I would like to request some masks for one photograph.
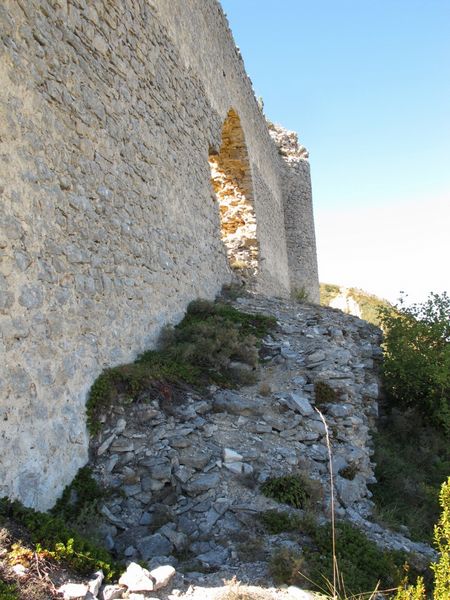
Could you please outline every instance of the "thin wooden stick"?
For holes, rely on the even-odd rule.
[[[337,592],[338,570],[338,566],[336,554],[335,516],[334,484],[332,460],[332,453],[330,440],[328,427],[325,419],[321,411],[316,406],[315,409],[317,413],[318,413],[324,425],[325,429],[329,463],[330,479],[331,503],[331,515],[332,537],[333,572],[333,600],[337,600],[338,597]]]

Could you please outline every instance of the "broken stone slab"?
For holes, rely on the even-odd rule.
[[[181,465],[182,465],[200,470],[204,468],[209,462],[212,456],[212,454],[208,449],[204,448],[198,448],[193,447],[189,448],[182,449],[179,455],[179,461]]]
[[[156,568],[150,571],[150,576],[154,581],[154,589],[155,591],[167,586],[174,575],[175,575],[176,571],[174,567],[170,565],[165,565]]]
[[[99,600],[118,600],[122,598],[125,590],[125,587],[120,586],[116,585],[107,585],[100,591],[99,596]]]
[[[191,478],[187,484],[182,487],[184,488],[189,495],[194,496],[201,494],[203,492],[216,488],[220,481],[220,476],[217,472],[213,473],[202,474],[198,476]]]
[[[114,432],[104,440],[98,448],[97,451],[97,455],[100,456],[106,452],[116,437],[116,433]]]
[[[244,475],[249,475],[253,473],[253,468],[250,464],[237,461],[239,462],[230,462],[224,463],[224,467],[230,471],[235,474]]]
[[[224,448],[223,451],[223,460],[225,463],[229,463],[238,462],[243,460],[243,456],[237,452],[232,449],[228,448]]]
[[[88,581],[88,586],[89,591],[95,598],[98,594],[104,578],[104,573],[100,570],[96,572],[95,572],[92,578]]]
[[[127,587],[129,592],[137,592],[154,591],[154,582],[149,576],[149,571],[145,569],[135,562],[133,562],[128,565],[126,572],[122,574],[119,580],[119,584]]]
[[[343,505],[347,508],[359,500],[365,495],[366,489],[365,480],[357,476],[352,480],[346,479],[338,475],[335,478],[335,486],[339,499]]]
[[[134,443],[132,440],[124,438],[116,438],[111,445],[110,448],[112,452],[118,452],[122,453],[129,452],[134,452]]]
[[[172,554],[173,548],[173,544],[164,536],[158,533],[138,539],[136,543],[137,548],[144,560],[149,560],[152,556],[157,555],[163,556]]]
[[[57,590],[59,594],[63,595],[64,600],[77,600],[84,599],[89,590],[88,585],[84,584],[72,583],[66,583]]]
[[[295,393],[291,392],[285,396],[284,401],[289,408],[301,414],[302,416],[307,417],[313,414],[314,410],[311,405],[310,401],[305,397],[303,397]]]
[[[229,554],[228,549],[222,548],[217,548],[204,553],[198,555],[196,558],[206,566],[211,567],[221,567],[227,561]]]
[[[231,414],[247,416],[255,415],[259,416],[263,414],[264,410],[260,403],[250,399],[245,398],[234,392],[227,390],[220,390],[215,394],[213,406],[214,411],[219,412],[227,412]]]
[[[187,546],[189,542],[187,535],[181,532],[175,530],[175,524],[166,524],[161,527],[158,532],[165,536],[174,546],[177,551],[180,552],[184,550]]]

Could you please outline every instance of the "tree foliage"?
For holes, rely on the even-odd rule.
[[[407,306],[403,298],[394,309],[380,308],[381,323],[385,333],[385,351],[383,371],[386,393],[392,404],[403,408],[416,407],[432,422],[450,435],[450,298],[445,292],[441,295],[432,293],[425,303]]]

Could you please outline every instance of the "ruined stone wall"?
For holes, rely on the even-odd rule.
[[[290,284],[291,290],[294,296],[298,294],[310,302],[319,303],[320,297],[313,210],[310,168],[307,149],[299,143],[297,134],[269,122],[270,135],[276,144],[282,159],[282,180],[284,204],[284,216]]]
[[[278,159],[220,6],[215,0],[98,0],[92,3],[81,0],[5,0],[0,7],[0,259],[0,402],[0,496],[18,497],[28,505],[48,509],[88,456],[84,411],[87,390],[103,368],[131,360],[154,342],[163,324],[179,320],[188,302],[198,296],[212,298],[231,276],[220,234],[218,205],[212,194],[208,156],[212,149],[220,149],[223,120],[232,107],[239,116],[247,143],[261,260],[259,288],[266,293],[288,294],[290,287],[283,212],[283,191]]]

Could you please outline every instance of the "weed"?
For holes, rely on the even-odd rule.
[[[348,480],[353,480],[358,472],[358,467],[354,464],[352,464],[347,466],[340,469],[339,471],[339,475],[344,478]]]
[[[315,382],[314,387],[315,397],[315,401],[316,405],[321,406],[328,403],[334,403],[338,401],[338,397],[337,393],[330,385],[325,382],[319,380]]]
[[[375,474],[377,481],[371,488],[378,518],[394,529],[406,526],[412,539],[431,543],[433,527],[439,517],[439,490],[450,470],[450,448],[443,432],[427,423],[418,411],[410,410],[403,412],[394,409],[378,425],[378,430],[374,437],[375,447],[374,462],[376,463]]]
[[[292,293],[292,296],[293,300],[301,304],[309,302],[309,295],[307,291],[306,291],[304,287],[300,287],[302,288],[295,288]]]
[[[280,548],[272,555],[269,561],[269,571],[276,585],[286,584],[293,585],[303,582],[300,572],[304,571],[304,559],[301,554],[290,549],[286,548]]]
[[[88,467],[83,467],[78,472],[71,484],[67,486],[51,511],[52,514],[71,522],[78,517],[88,507],[96,506],[101,499],[105,497],[106,491],[102,489],[92,475],[92,470]]]
[[[199,387],[212,383],[224,386],[240,385],[255,382],[256,372],[230,367],[231,363],[235,361],[245,363],[255,369],[257,365],[260,342],[277,323],[273,317],[243,313],[227,304],[198,300],[190,304],[183,320],[176,327],[164,329],[158,349],[145,352],[133,363],[105,370],[97,379],[91,388],[86,406],[88,429],[93,436],[101,429],[100,417],[110,406],[126,398],[134,401],[146,390],[152,387],[161,387],[165,382],[176,384],[182,382]]]
[[[296,515],[292,515],[284,511],[269,510],[264,512],[258,516],[270,534],[277,534],[290,531],[299,531],[301,528],[303,523],[302,518]]]
[[[0,516],[14,521],[26,528],[32,541],[35,545],[37,553],[42,553],[56,561],[67,565],[81,574],[90,574],[96,570],[102,569],[107,580],[113,579],[118,573],[121,566],[114,561],[105,549],[97,546],[89,540],[67,526],[65,519],[50,514],[38,512],[25,507],[16,501],[12,502],[4,497],[0,502]]]
[[[261,487],[261,491],[264,495],[282,503],[290,505],[296,508],[303,508],[308,502],[309,497],[308,492],[308,484],[304,476],[298,475],[287,475],[269,479],[264,482]]]
[[[233,282],[229,284],[225,284],[222,288],[221,292],[220,297],[225,300],[235,300],[240,297],[244,296],[246,292],[244,284]]]
[[[252,537],[238,544],[237,548],[240,560],[247,562],[254,562],[264,560],[266,555],[265,551],[263,538],[260,536],[256,537]]]
[[[262,382],[259,387],[258,389],[258,393],[262,396],[265,397],[269,396],[272,392],[272,390],[271,385],[267,382]]]
[[[18,590],[15,584],[8,583],[0,579],[0,600],[18,600],[19,596],[18,595]]]

